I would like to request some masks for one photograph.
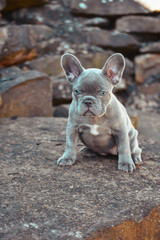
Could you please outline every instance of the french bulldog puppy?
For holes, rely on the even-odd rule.
[[[139,164],[141,161],[141,150],[138,145],[137,137],[138,133],[132,124],[124,106],[120,103],[113,93],[112,90],[116,84],[120,83],[125,65],[125,61],[123,55],[119,53],[113,54],[106,62],[102,69],[91,68],[89,69],[84,69],[78,59],[74,55],[66,53],[62,56],[61,63],[62,67],[67,78],[73,85],[73,90],[72,95],[73,99],[70,107],[67,127],[66,132],[66,148],[62,157],[58,159],[57,164],[61,166],[71,165],[76,162],[76,152],[78,136],[86,147],[81,151],[84,156],[95,156],[96,154],[105,155],[109,154],[118,155],[118,169],[128,172],[135,170],[135,164]]]

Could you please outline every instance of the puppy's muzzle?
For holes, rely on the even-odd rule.
[[[91,107],[94,102],[92,99],[88,98],[87,100],[86,98],[83,102],[87,107]]]

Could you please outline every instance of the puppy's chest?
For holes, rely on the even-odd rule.
[[[78,131],[80,135],[85,135],[95,137],[102,137],[108,135],[112,135],[111,129],[107,124],[99,123],[87,123],[85,124],[79,124],[78,127]]]
[[[104,153],[112,148],[114,144],[114,138],[112,134],[111,130],[107,125],[102,123],[101,124],[97,124],[96,123],[92,124],[82,124],[78,126],[79,137],[82,143],[89,148],[96,152],[103,153]]]

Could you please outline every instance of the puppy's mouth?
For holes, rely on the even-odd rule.
[[[89,108],[83,113],[83,116],[96,116],[93,111]]]

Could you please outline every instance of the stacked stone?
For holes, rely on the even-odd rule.
[[[142,3],[145,1],[133,0],[79,0],[55,1],[37,0],[31,1],[27,0],[23,1],[14,0],[10,1],[3,0],[0,4],[1,15],[0,22],[0,34],[1,38],[0,47],[0,63],[1,73],[0,77],[1,101],[1,116],[7,117],[15,115],[19,116],[21,111],[15,111],[10,97],[13,112],[9,106],[7,95],[12,95],[8,92],[22,84],[16,80],[19,76],[14,74],[14,81],[18,83],[12,87],[12,83],[7,85],[11,88],[4,91],[4,78],[11,82],[10,77],[7,73],[11,74],[13,65],[18,67],[22,75],[26,76],[26,71],[28,72],[28,76],[32,76],[31,79],[37,79],[37,75],[34,76],[35,70],[47,78],[49,90],[46,94],[50,94],[48,106],[69,103],[71,100],[71,88],[65,80],[60,64],[60,57],[63,53],[68,52],[76,55],[81,61],[85,68],[94,67],[101,68],[108,57],[115,52],[121,52],[126,57],[126,67],[123,78],[123,83],[118,90],[125,91],[128,96],[127,100],[122,98],[123,103],[139,109],[152,110],[159,111],[160,105],[160,43],[159,39],[160,33],[160,20],[159,9],[152,9]],[[36,104],[35,115],[33,109],[31,115],[28,111],[27,116],[37,115],[37,108],[39,108],[39,114],[44,115],[38,100]],[[53,108],[49,107],[48,116],[53,116]],[[32,84],[27,77],[23,84]],[[29,91],[27,96],[29,99],[33,91]],[[17,109],[19,105],[19,98],[15,104]],[[34,90],[39,92],[39,87]],[[15,102],[16,96],[13,96]],[[36,6],[44,4],[46,5],[40,6]],[[45,102],[43,98],[40,100]],[[25,102],[22,98],[21,102]],[[152,1],[153,6],[155,1]]]

